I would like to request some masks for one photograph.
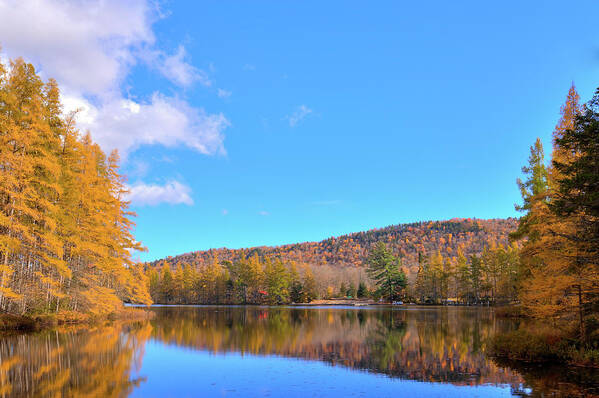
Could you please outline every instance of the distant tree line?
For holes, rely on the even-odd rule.
[[[159,268],[148,268],[147,274],[150,294],[155,302],[167,304],[269,304],[274,305],[294,302],[299,303],[310,302],[318,297],[316,282],[313,274],[310,268],[303,268],[300,273],[294,263],[284,263],[279,259],[261,259],[255,255],[249,258],[233,262],[227,261],[220,262],[215,259],[208,265],[201,268],[178,264],[173,272],[166,262]]]
[[[317,299],[346,298],[377,298],[384,297],[385,293],[379,290],[376,284],[368,275],[361,272],[343,272],[339,270],[322,270],[305,265],[298,266],[295,262],[278,259],[262,258],[255,254],[249,258],[232,261],[219,261],[215,259],[204,267],[194,267],[189,264],[178,263],[173,269],[166,261],[156,266],[146,266],[146,277],[153,302],[165,304],[268,304],[272,305],[294,303],[308,303]],[[338,278],[331,279],[331,273],[336,273]]]
[[[520,274],[519,250],[516,244],[507,246],[497,245],[493,242],[486,247],[480,255],[473,255],[466,257],[460,248],[455,259],[442,256],[440,252],[428,257],[420,256],[418,273],[411,291],[413,301],[430,304],[454,303],[459,304],[488,304],[509,303],[517,300]]]

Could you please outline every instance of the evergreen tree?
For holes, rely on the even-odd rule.
[[[290,282],[289,293],[290,300],[295,303],[303,302],[304,296],[303,286],[296,267],[295,263],[291,263],[289,270],[289,278]]]
[[[357,297],[360,298],[364,298],[367,296],[368,292],[366,285],[363,281],[360,281],[357,291]]]
[[[383,242],[378,242],[373,250],[370,254],[367,260],[368,269],[367,270],[368,274],[377,286],[377,292],[386,299],[392,301],[400,298],[407,284],[407,280],[405,275],[401,268],[401,263],[390,251]]]
[[[350,282],[349,286],[346,292],[346,296],[349,298],[356,298],[356,288],[353,282]]]
[[[545,163],[543,145],[538,137],[534,145],[530,147],[530,155],[527,166],[522,166],[522,172],[528,177],[524,182],[519,178],[516,180],[522,197],[523,205],[515,205],[515,209],[525,214],[520,220],[518,229],[509,236],[515,240],[525,238],[532,240],[537,238],[531,230],[531,225],[538,222],[542,222],[541,216],[543,208],[547,201],[548,179],[548,175]]]

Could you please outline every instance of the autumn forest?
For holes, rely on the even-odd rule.
[[[461,2],[335,1],[0,0],[0,398],[114,397],[119,398],[225,397],[229,398],[562,397],[599,398],[599,66],[597,32],[598,0],[525,2]]]
[[[146,263],[133,261],[133,252],[145,249],[133,236],[134,214],[128,209],[126,179],[119,171],[119,156],[116,151],[107,156],[88,134],[78,130],[74,114],[63,114],[58,85],[53,79],[43,83],[33,66],[20,58],[0,67],[0,309],[2,313],[29,316],[51,315],[70,320],[81,315],[104,316],[122,311],[123,303],[148,304],[277,304],[307,303],[333,299],[367,300],[371,303],[407,302],[428,305],[481,305],[513,308],[515,313],[563,323],[570,357],[578,355],[579,362],[592,361],[599,349],[599,204],[599,92],[584,105],[572,85],[553,135],[553,146],[547,154],[539,139],[531,146],[529,162],[522,169],[524,177],[517,180],[523,201],[515,207],[521,212],[521,219],[458,219],[409,223],[329,238],[323,241],[233,250],[225,248],[194,252]]]
[[[88,135],[77,131],[72,115],[63,115],[56,81],[42,82],[32,65],[18,59],[7,65],[0,65],[0,307],[3,312],[18,314],[73,313],[104,315],[120,311],[123,300],[151,304],[142,265],[132,262],[130,251],[144,249],[132,234],[132,214],[122,196],[124,192],[124,178],[118,172],[119,156],[115,151],[107,157]]]

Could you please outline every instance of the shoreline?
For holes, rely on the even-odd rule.
[[[64,312],[56,314],[40,315],[34,315],[30,316],[4,313],[0,315],[0,333],[21,332],[34,332],[53,328],[61,326],[78,325],[94,325],[103,322],[107,322],[123,320],[128,320],[133,321],[151,319],[154,314],[140,307],[124,306],[122,310],[104,315],[97,315],[68,312]]]

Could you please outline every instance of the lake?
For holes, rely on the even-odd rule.
[[[328,307],[158,306],[151,309],[156,315],[151,321],[117,322],[91,328],[76,326],[34,333],[0,336],[0,397],[286,397],[462,397],[569,396],[599,394],[599,375],[597,370],[552,366],[520,366],[496,362],[485,355],[485,341],[495,333],[518,328],[523,321],[495,318],[493,308],[449,307]]]

